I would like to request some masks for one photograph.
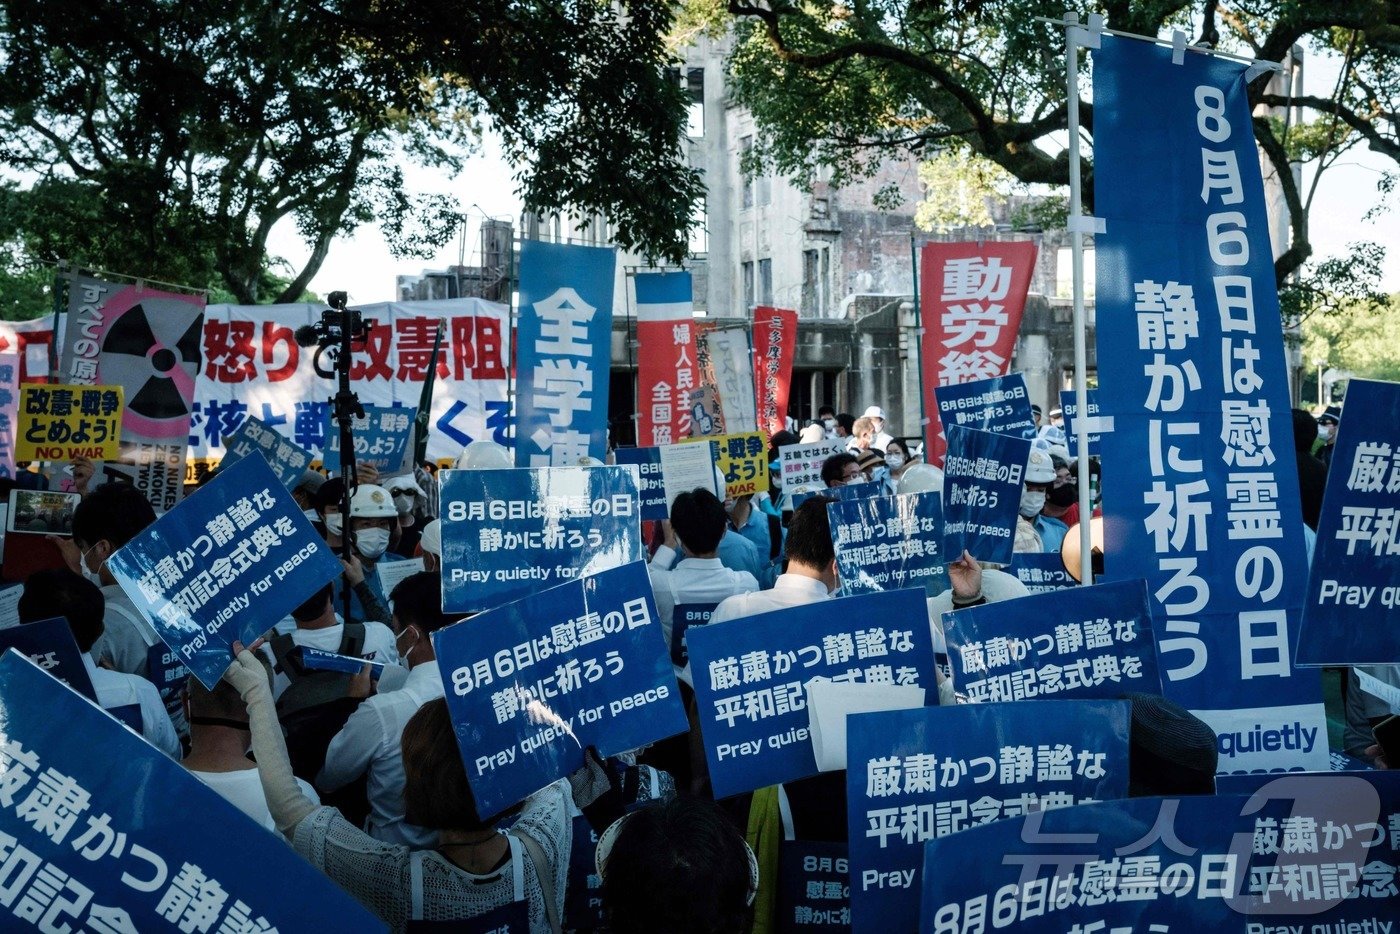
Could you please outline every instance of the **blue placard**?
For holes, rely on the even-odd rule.
[[[943,516],[940,493],[921,493],[833,503],[826,507],[843,591],[849,595],[921,586],[928,596],[936,595],[949,587],[945,558],[941,552]]]
[[[1062,555],[1058,551],[1049,553],[1035,552],[1015,553],[1007,572],[1014,575],[1032,594],[1041,593],[1078,586],[1078,582],[1071,576],[1065,566]]]
[[[1245,934],[1393,934],[1400,907],[1395,881],[1400,839],[1388,831],[1400,817],[1400,773],[1380,771],[1349,775],[1335,773],[1237,777],[1251,786],[1267,781],[1255,794],[1126,799],[1055,810],[998,822],[925,843],[920,931],[929,934],[984,928],[972,919],[986,918],[985,930],[1005,930],[1025,934],[1084,932],[1218,931]]]
[[[173,650],[162,642],[158,642],[147,650],[147,665],[148,677],[157,688],[166,711],[178,736],[183,740],[188,739],[189,727],[185,707],[189,670],[178,651]]]
[[[841,842],[784,840],[780,843],[774,926],[775,934],[837,934],[851,930],[851,912],[847,843]]]
[[[60,931],[320,931],[331,918],[337,931],[383,932],[386,926],[287,845],[159,751],[14,652],[0,657],[0,706],[5,712],[5,744],[0,761],[5,780],[5,807],[0,810],[0,837],[7,853],[3,927]]]
[[[687,723],[654,604],[646,564],[638,561],[541,591],[432,634],[460,749],[480,816],[494,815],[583,765],[583,748],[593,745],[605,756],[637,748],[686,730]]]
[[[227,469],[257,450],[287,489],[293,489],[301,479],[312,460],[311,452],[284,437],[271,426],[256,417],[250,415],[245,417],[236,430],[221,440],[226,451],[220,463],[220,469]],[[338,431],[334,436],[338,440]]]
[[[951,561],[960,558],[965,550],[978,560],[1003,565],[1011,563],[1025,469],[1030,457],[1031,444],[1029,440],[950,425],[945,427],[948,447],[944,465],[944,519],[943,552]]]
[[[1127,691],[1161,693],[1156,648],[1144,582],[1124,581],[981,605],[943,614],[943,624],[956,690],[973,703],[1049,698],[1056,699],[1113,698]]]
[[[816,774],[817,768],[809,732],[805,685],[814,678],[853,682],[910,685],[924,688],[927,704],[938,702],[925,593],[917,588],[839,598],[709,625],[690,631],[688,639],[698,713],[714,795],[718,798]]]
[[[632,465],[638,468],[640,480],[640,518],[645,521],[665,520],[670,516],[662,470],[659,447],[621,448],[615,450],[614,458],[617,465]]]
[[[829,497],[841,502],[863,500],[882,495],[885,491],[885,484],[878,481],[848,483],[822,491]]]
[[[814,497],[818,497],[834,501],[840,501],[841,497],[834,491],[841,488],[827,488],[813,491],[795,492],[791,498],[791,509],[794,511],[800,507],[806,501]]]
[[[365,405],[365,418],[355,418],[351,424],[356,463],[373,465],[382,476],[396,472],[403,466],[405,452],[413,430],[414,410],[408,407]],[[329,469],[338,470],[340,450],[340,432],[332,410],[328,410],[322,461]]]
[[[937,386],[934,390],[941,421],[944,427],[955,425],[967,428],[1024,438],[1034,438],[1037,431],[1024,377],[1020,372],[957,384]]]
[[[247,646],[342,571],[339,562],[258,452],[227,468],[111,556],[108,568],[131,600],[170,649],[177,650],[192,674],[212,690],[231,661],[231,643],[237,639]]]
[[[587,574],[643,559],[637,484],[631,468],[614,466],[529,469],[449,470],[441,472],[440,500],[442,517],[443,609],[449,612],[471,612],[494,607]]]
[[[1065,441],[1072,458],[1078,456],[1078,438],[1074,422],[1077,416],[1076,390],[1062,390],[1060,394],[1061,406],[1064,423],[1063,431],[1066,436]],[[1091,418],[1098,418],[1100,414],[1097,389],[1086,390],[1088,412]],[[1089,431],[1087,438],[1088,442],[1088,451],[1091,456],[1098,456],[1100,452],[1101,434]]]
[[[603,928],[604,920],[601,893],[601,880],[596,867],[596,854],[598,835],[585,815],[579,815],[572,820],[572,837],[567,880],[565,888],[564,925],[567,931],[591,931]]]
[[[688,643],[686,635],[691,627],[707,625],[718,604],[708,603],[700,604],[691,603],[674,605],[670,649],[673,664],[682,668],[688,664]]]
[[[1394,664],[1400,657],[1400,629],[1395,622],[1400,604],[1400,384],[1362,380],[1349,381],[1346,398],[1348,415],[1339,426],[1327,479],[1296,655],[1297,664],[1320,665]]]
[[[384,663],[370,662],[360,658],[342,655],[300,645],[297,650],[304,668],[311,670],[329,671],[355,675],[360,673],[366,665],[370,665],[370,676],[372,681],[378,681],[385,667]]]
[[[0,653],[11,648],[24,655],[41,668],[89,699],[96,701],[95,691],[70,627],[63,617],[55,617],[0,630]]]
[[[515,454],[517,467],[575,466],[586,455],[601,460],[606,456],[611,329],[616,251],[612,249],[527,241],[521,245],[518,323]]]
[[[1248,737],[1254,730],[1327,734],[1319,672],[1295,671],[1292,661],[1308,584],[1286,364],[1267,212],[1244,63],[1191,53],[1178,65],[1170,48],[1108,35],[1093,58],[1095,211],[1106,229],[1096,236],[1098,403],[1114,429],[1101,434],[1102,457],[1114,479],[1104,509],[1106,580],[1146,579],[1153,602],[1165,694],[1198,715],[1220,736]],[[1326,768],[1327,745],[1319,742],[1309,756],[1297,750],[1251,750],[1247,740],[1219,759],[1221,772]]]
[[[853,932],[912,931],[918,922],[924,842],[1001,819],[1092,801],[1122,798],[1127,795],[1130,706],[1126,701],[1069,701],[1035,705],[1015,704],[963,705],[851,715],[847,733],[847,790]]]

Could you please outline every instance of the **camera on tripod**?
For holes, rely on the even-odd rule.
[[[334,370],[335,358],[349,345],[362,344],[366,341],[372,324],[365,321],[360,310],[347,309],[348,295],[343,290],[328,294],[327,303],[330,307],[322,311],[321,320],[315,324],[305,325],[295,330],[295,342],[302,347],[317,347],[313,365],[317,374],[323,378],[332,379],[337,375]],[[330,366],[323,365],[322,356],[327,350],[332,354]]]

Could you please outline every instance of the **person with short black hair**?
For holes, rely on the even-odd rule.
[[[362,638],[358,629],[347,632],[345,622],[337,613],[338,608],[332,602],[334,583],[325,585],[291,612],[297,626],[288,634],[290,642],[282,642],[279,637],[274,637],[264,644],[263,650],[275,669],[274,697],[279,697],[290,685],[296,667],[277,655],[278,647],[283,646],[288,654],[295,648],[306,647],[332,653],[343,653],[346,642],[355,642],[358,648],[351,653],[370,661],[394,667],[400,663],[393,633],[385,623],[366,621],[358,625],[363,627]]]
[[[602,880],[602,896],[605,926],[613,934],[729,934],[748,930],[753,918],[753,903],[757,888],[756,864],[747,843],[721,809],[711,801],[692,797],[682,797],[641,807],[615,823],[601,838],[595,863]]]
[[[129,483],[109,482],[97,486],[79,503],[74,512],[72,542],[78,552],[78,570],[100,589],[105,602],[104,634],[93,648],[94,659],[107,662],[115,670],[148,678],[150,649],[158,646],[163,653],[164,646],[154,629],[112,576],[107,564],[112,555],[155,522],[155,513],[146,496]]]
[[[796,606],[828,599],[839,583],[827,511],[827,499],[814,497],[803,502],[794,513],[788,531],[785,549],[788,561],[786,572],[777,577],[772,589],[733,596],[720,603],[711,617],[711,625],[787,607]]]
[[[424,571],[400,581],[391,594],[397,651],[410,670],[401,688],[371,696],[352,713],[328,747],[323,768],[317,778],[317,786],[329,794],[367,774],[367,793],[370,811],[365,830],[374,838],[417,848],[432,846],[437,833],[405,821],[405,780],[402,741],[407,723],[426,703],[445,695],[431,634],[460,620],[462,614],[444,614],[441,610],[441,575]]]
[[[25,624],[60,617],[66,620],[77,644],[99,705],[108,710],[137,704],[140,711],[142,734],[151,744],[178,761],[182,750],[175,728],[154,684],[141,676],[100,667],[96,664],[95,647],[101,643],[104,630],[106,611],[104,595],[92,582],[67,569],[48,569],[34,572],[26,581],[17,608],[20,621]]]
[[[1292,412],[1296,463],[1302,507],[1302,517],[1306,526],[1316,531],[1320,516],[1327,475],[1327,467],[1311,452],[1318,435],[1319,424],[1306,410],[1294,408]]]
[[[822,480],[827,488],[836,488],[850,483],[861,482],[862,477],[857,456],[843,452],[829,456],[823,463],[821,474]]]

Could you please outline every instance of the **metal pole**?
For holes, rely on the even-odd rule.
[[[1066,12],[1066,41],[1070,195],[1069,224],[1071,235],[1074,351],[1074,383],[1077,415],[1076,419],[1080,550],[1080,582],[1085,586],[1093,584],[1092,563],[1091,509],[1088,441],[1088,420],[1086,358],[1086,332],[1083,263],[1083,233],[1079,223],[1082,217],[1082,186],[1080,160],[1079,81],[1079,49],[1076,26],[1068,24],[1078,22],[1078,15]]]
[[[919,283],[919,258],[915,232],[910,230],[910,239],[912,268],[914,323],[915,321],[913,348],[916,353],[919,394],[919,407],[920,415],[919,434],[923,441],[923,459],[926,464],[931,463],[930,456],[929,421],[926,409],[926,392],[925,385],[923,336],[924,326],[922,320]]]

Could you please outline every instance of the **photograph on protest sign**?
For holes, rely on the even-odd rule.
[[[920,687],[926,692],[926,703],[937,703],[931,634],[923,589],[907,589],[839,598],[690,629],[687,639],[701,731],[715,797],[726,797],[777,783],[814,775],[818,771],[810,733],[805,686],[814,679]]]
[[[0,704],[6,712],[4,764],[9,792],[16,804],[0,820],[16,858],[8,884],[18,901],[10,911],[42,929],[99,931],[198,930],[304,931],[322,929],[330,918],[338,932],[384,932],[385,924],[298,854],[280,835],[270,832],[187,770],[19,653],[7,651],[0,659]]]
[[[645,554],[641,537],[639,492],[635,469],[627,466],[520,468],[442,471],[441,476],[443,609],[448,612],[473,612],[498,606],[572,579],[643,559]]]
[[[1295,662],[1300,665],[1393,665],[1400,657],[1400,630],[1395,623],[1400,602],[1400,383],[1351,380],[1346,396],[1349,415],[1338,427],[1317,532],[1317,540],[1300,627]]]
[[[944,513],[943,552],[956,559],[966,551],[978,560],[1003,565],[1011,564],[1025,472],[1031,451],[1031,442],[1025,439],[951,425],[946,427],[947,449],[944,467],[943,507]]]
[[[1145,584],[1141,580],[1108,583],[1038,594],[1011,601],[994,602],[944,613],[942,623],[952,669],[955,691],[971,703],[1041,699],[1117,698],[1127,691],[1161,693],[1156,643]]]
[[[943,515],[940,493],[919,493],[833,502],[826,507],[842,586],[846,593],[853,594],[921,587],[929,597],[948,589],[947,559],[941,552]]]
[[[687,724],[644,563],[637,561],[546,588],[433,633],[433,642],[462,757],[480,816],[494,815],[584,765],[584,747],[595,746],[605,756],[636,748],[684,731]]]
[[[720,495],[721,499],[732,498],[767,491],[769,487],[769,471],[766,442],[762,432],[752,431],[743,433],[713,436],[703,439],[709,443],[710,453],[708,458],[724,479],[726,488]],[[694,439],[689,443],[694,444],[701,439]]]
[[[1024,374],[1013,373],[1005,376],[995,376],[939,387],[933,391],[939,407],[939,416],[945,431],[951,425],[1018,437],[1035,438],[1036,428]]]
[[[925,842],[999,820],[1088,802],[1124,798],[1128,792],[1130,707],[1126,700],[1048,702],[1044,705],[1001,704],[934,707],[853,715],[848,725],[846,787],[850,848],[852,931],[863,934],[917,929]],[[935,870],[946,875],[956,870],[949,864]]]
[[[1076,929],[1149,931],[1156,928],[1243,932],[1247,934],[1346,932],[1392,933],[1399,899],[1392,879],[1400,848],[1395,837],[1378,831],[1400,818],[1400,775],[1390,770],[1360,773],[1221,776],[1218,794],[1171,797],[1131,797],[1009,818],[924,843],[920,932],[960,929],[966,920],[997,914],[1006,930],[1036,934],[1059,934]]]
[[[8,532],[21,532],[71,537],[74,510],[81,500],[80,494],[37,490],[11,489],[5,527]]]
[[[223,438],[225,453],[219,469],[226,469],[249,455],[252,451],[257,450],[286,487],[291,490],[300,482],[313,459],[312,453],[280,435],[274,427],[251,415],[246,417],[233,433]],[[339,464],[337,448],[337,459],[327,466],[336,468]]]
[[[1093,98],[1133,104],[1095,109],[1094,210],[1106,229],[1095,235],[1097,376],[1100,426],[1111,417],[1114,430],[1100,432],[1100,449],[1114,492],[1104,497],[1105,580],[1146,580],[1157,632],[1164,693],[1205,720],[1222,739],[1221,772],[1326,768],[1326,743],[1305,749],[1259,749],[1255,733],[1328,735],[1320,673],[1293,666],[1308,573],[1282,316],[1277,292],[1267,200],[1252,124],[1245,63],[1201,54],[1174,61],[1171,49],[1120,37],[1107,37],[1093,56]],[[1178,145],[1159,145],[1164,127],[1181,138]]]
[[[20,388],[15,456],[17,460],[66,461],[79,457],[97,461],[114,460],[120,456],[122,427],[124,416],[124,391],[120,385],[102,386],[27,384]]]
[[[234,640],[249,646],[320,588],[342,574],[341,564],[261,456],[255,452],[208,482],[120,549],[107,562],[112,575],[157,634],[205,686],[213,688],[228,667]]]
[[[119,456],[101,456],[103,475],[126,478],[145,494],[159,514],[174,507],[184,495],[184,466],[193,416],[196,380],[201,366],[201,339],[205,301],[203,294],[180,294],[150,288],[141,283],[123,284],[86,276],[73,276],[69,282],[66,327],[58,369],[59,382],[92,386],[122,386]]]

